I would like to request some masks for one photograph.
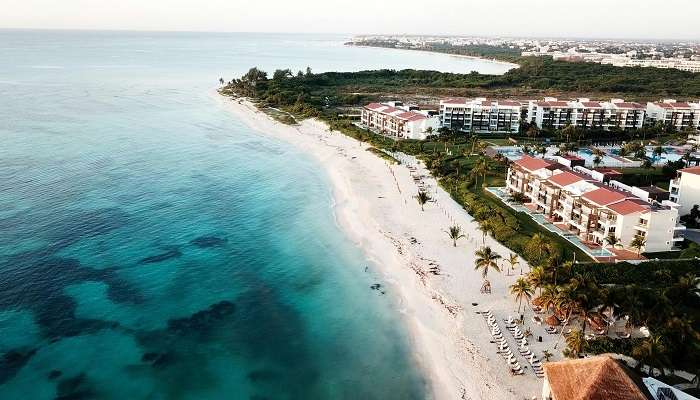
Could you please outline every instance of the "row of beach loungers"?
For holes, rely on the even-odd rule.
[[[482,313],[490,329],[491,334],[498,346],[498,353],[504,357],[510,366],[511,372],[515,375],[523,375],[524,371],[511,348],[504,336],[494,315],[489,310]],[[545,377],[541,362],[529,348],[527,338],[525,338],[523,333],[517,325],[512,317],[504,319],[505,325],[509,332],[519,345],[518,352],[528,361],[537,377],[541,378]]]
[[[542,378],[544,377],[544,372],[540,361],[529,348],[527,338],[525,338],[523,333],[517,325],[511,315],[506,319],[504,319],[506,328],[508,329],[519,344],[518,352],[528,361],[537,377]]]

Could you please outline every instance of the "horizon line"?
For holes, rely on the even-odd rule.
[[[92,32],[124,32],[147,33],[199,33],[222,34],[264,34],[311,35],[341,35],[354,37],[359,36],[386,36],[409,37],[423,37],[428,36],[432,37],[457,38],[528,39],[565,40],[618,40],[625,41],[636,40],[657,41],[661,42],[666,41],[673,41],[678,42],[682,41],[693,42],[700,44],[700,38],[682,38],[678,37],[674,38],[668,37],[664,38],[640,37],[619,37],[553,36],[505,35],[473,34],[415,33],[365,33],[331,32],[310,31],[306,32],[262,31],[238,31],[196,30],[140,29],[114,28],[57,28],[11,27],[0,27],[0,31],[31,31]]]

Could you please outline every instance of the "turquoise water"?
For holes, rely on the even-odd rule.
[[[0,31],[0,280],[0,399],[417,399],[426,397],[425,382],[410,355],[408,342],[389,288],[335,226],[326,178],[310,158],[287,145],[254,132],[217,107],[208,93],[220,76],[230,80],[251,67],[326,70],[418,67],[456,71],[478,69],[487,72],[503,72],[500,65],[434,55],[343,47],[341,36],[18,31]],[[369,289],[375,282],[383,285],[379,291]]]

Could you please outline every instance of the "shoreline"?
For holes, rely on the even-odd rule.
[[[474,311],[488,309],[504,317],[515,314],[514,302],[507,292],[507,287],[515,281],[518,274],[489,276],[495,294],[480,295],[481,276],[473,270],[474,251],[481,246],[481,235],[474,220],[430,177],[425,178],[435,202],[427,203],[424,213],[413,197],[417,189],[410,172],[405,165],[391,165],[365,149],[370,146],[337,132],[331,132],[325,124],[316,120],[306,120],[297,125],[285,125],[274,120],[246,100],[229,98],[214,92],[215,101],[224,109],[258,132],[288,142],[316,159],[328,178],[333,199],[333,212],[340,229],[363,253],[395,291],[401,319],[405,326],[412,356],[425,379],[429,396],[435,399],[521,399],[537,396],[541,390],[541,381],[531,375],[512,377],[504,360],[498,354],[482,316]],[[461,226],[468,239],[461,239],[456,249],[443,231],[455,223]],[[490,238],[485,242],[505,258],[509,251]],[[428,271],[437,266],[440,274],[434,275]],[[417,166],[422,175],[429,174],[423,167]]]
[[[358,45],[350,44],[343,44],[347,46],[362,48],[384,49],[391,50],[409,51],[443,55],[461,58],[465,58],[474,60],[490,62],[491,63],[498,64],[511,67],[511,69],[519,68],[521,66],[518,64],[509,62],[495,59],[492,59],[475,56],[447,53],[428,50],[419,49],[397,48],[386,47],[378,46]]]

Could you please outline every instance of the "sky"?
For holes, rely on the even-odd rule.
[[[682,39],[700,40],[700,0],[402,0],[116,0],[0,0],[0,28],[65,29],[96,29],[190,31],[324,33],[365,34],[426,34],[549,37]]]

